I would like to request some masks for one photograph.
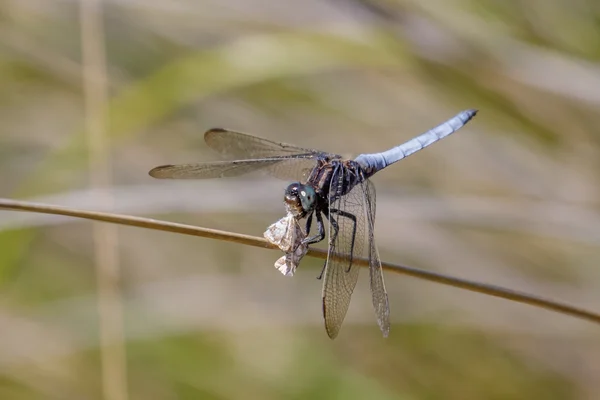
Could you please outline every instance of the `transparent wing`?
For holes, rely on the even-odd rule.
[[[348,173],[345,168],[341,168],[339,172],[335,174],[331,182],[330,199],[334,200],[330,202],[329,225],[329,243],[327,263],[325,269],[322,295],[323,299],[323,311],[326,331],[331,339],[335,338],[338,334],[348,309],[352,293],[357,283],[360,267],[352,263],[353,258],[362,256],[364,247],[365,229],[365,216],[364,193],[359,184],[355,187],[345,196],[339,196],[344,180],[344,175]],[[335,232],[336,224],[338,228],[337,236]]]
[[[364,194],[365,204],[365,210],[367,218],[367,231],[369,254],[369,262],[370,284],[372,300],[378,323],[384,337],[388,336],[390,328],[389,311],[389,303],[384,281],[382,268],[374,237],[374,229],[376,209],[376,194],[374,186],[368,179],[359,185]]]
[[[327,153],[316,150],[302,148],[294,145],[274,142],[269,140],[242,133],[219,128],[215,128],[206,132],[204,136],[207,145],[224,157],[233,161],[158,166],[149,172],[152,177],[163,179],[206,179],[237,176],[256,171],[260,171],[284,180],[298,181],[305,182],[306,178],[315,166],[315,161],[317,157],[341,158],[341,156]]]
[[[149,172],[150,176],[160,179],[206,179],[228,177],[233,177],[257,171],[264,172],[281,179],[286,180],[290,180],[303,181],[315,165],[315,161],[312,155],[305,158],[286,158],[254,159],[200,163],[170,165],[166,165],[155,167]]]
[[[302,148],[294,145],[283,143],[279,143],[247,134],[219,128],[214,128],[205,133],[204,138],[207,145],[224,157],[230,159],[256,159],[277,157],[281,156],[310,155],[314,156],[327,153],[316,150]]]

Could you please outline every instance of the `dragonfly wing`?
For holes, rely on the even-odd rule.
[[[360,185],[364,193],[365,205],[365,210],[367,218],[367,231],[369,255],[370,289],[371,287],[372,300],[378,323],[384,337],[388,336],[390,328],[389,313],[390,315],[388,297],[384,282],[382,267],[374,237],[374,230],[376,207],[376,194],[374,185],[368,179]]]
[[[214,128],[205,133],[204,138],[207,145],[224,157],[231,159],[245,159],[266,158],[282,156],[305,155],[317,155],[323,152],[315,150],[302,148],[291,144],[279,143],[247,134],[219,128]]]
[[[270,167],[279,162],[279,160],[241,160],[237,161],[227,161],[203,163],[168,165],[159,166],[152,169],[149,173],[152,177],[160,179],[205,179],[237,176]]]
[[[267,166],[264,170],[264,172],[274,177],[287,181],[293,181],[306,182],[306,180],[316,164],[316,159],[312,156],[305,158],[287,158],[275,164]]]
[[[154,168],[149,172],[150,176],[160,179],[207,179],[238,176],[252,172],[261,171],[285,180],[300,180],[309,173],[314,165],[314,160],[305,158],[274,158],[272,159],[255,159],[186,164],[168,165],[159,166]]]
[[[314,167],[318,157],[341,158],[341,156],[327,153],[283,143],[279,143],[242,133],[223,129],[217,128],[205,132],[205,140],[208,145],[230,161],[201,163],[159,166],[150,171],[151,176],[162,179],[206,179],[237,176],[256,171],[260,171],[284,180],[304,182]]]
[[[348,173],[345,168],[341,168],[339,173],[335,173],[331,183],[330,198],[335,199],[330,202],[329,222],[329,241],[328,256],[325,269],[322,296],[325,327],[330,338],[335,338],[338,334],[348,309],[352,293],[357,283],[360,267],[352,262],[354,258],[361,257],[363,253],[365,233],[365,219],[364,196],[359,184],[345,196],[337,196],[336,192],[341,186],[344,181],[344,174]],[[335,232],[336,224],[338,228],[337,236]]]

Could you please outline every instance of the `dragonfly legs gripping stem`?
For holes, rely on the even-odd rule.
[[[302,243],[308,245],[320,242],[325,238],[325,232],[324,228],[323,219],[321,213],[317,211],[316,213],[315,211],[317,222],[318,234],[311,237],[308,237],[303,240]],[[308,235],[310,232],[312,221],[313,214],[312,213],[307,217],[306,228],[306,234]]]
[[[322,214],[318,209],[315,213],[317,221],[318,234],[311,237],[308,237],[303,240],[303,243],[308,245],[320,242],[325,238],[325,232]],[[307,217],[306,230],[307,234],[310,232],[312,221],[313,214],[312,213]],[[321,272],[317,278],[318,280],[322,279],[327,263],[326,260],[321,271]]]

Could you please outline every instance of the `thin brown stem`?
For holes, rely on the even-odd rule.
[[[0,209],[41,213],[67,216],[124,225],[221,240],[247,245],[278,250],[276,246],[269,243],[263,238],[182,224],[156,220],[147,218],[92,211],[88,211],[36,203],[6,199],[0,199]],[[396,264],[383,262],[382,265],[384,269],[397,273],[466,290],[509,300],[542,308],[600,324],[600,313],[588,310],[561,302],[498,286],[474,281]],[[323,259],[327,258],[327,253],[319,249],[310,249],[307,255]],[[362,258],[354,260],[359,266],[368,267],[368,260]]]

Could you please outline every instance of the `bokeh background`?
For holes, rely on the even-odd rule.
[[[379,195],[376,233],[381,259],[505,286],[600,310],[600,156],[600,2],[593,0],[316,0],[271,2],[262,0],[105,0],[101,5],[73,0],[2,0],[0,8],[0,196],[152,217],[260,236],[266,227],[283,215],[282,194],[287,182],[261,176],[211,181],[166,182],[151,179],[146,172],[155,165],[219,159],[203,142],[203,131],[216,126],[240,130],[274,140],[351,155],[387,149],[425,131],[466,108],[479,108],[480,114],[461,131],[373,177]],[[306,258],[294,278],[283,277],[272,265],[281,253],[206,239],[41,215],[0,212],[0,398],[5,399],[419,399],[596,399],[600,388],[600,338],[597,326],[562,315],[386,272],[393,324],[390,337],[384,340],[377,328],[368,293],[368,274],[363,271],[340,336],[332,342],[324,332],[320,306],[321,282],[316,280],[322,261]]]

